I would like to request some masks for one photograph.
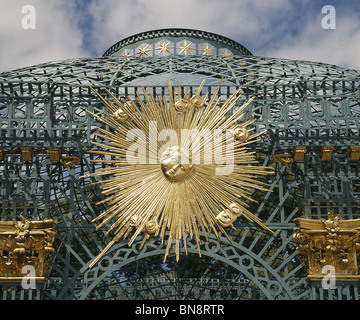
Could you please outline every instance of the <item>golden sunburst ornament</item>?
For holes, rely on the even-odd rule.
[[[98,171],[86,176],[103,178],[93,184],[100,184],[105,199],[99,203],[107,203],[108,209],[93,220],[102,220],[97,229],[108,223],[113,223],[107,232],[113,232],[114,237],[99,255],[91,262],[90,269],[118,240],[129,238],[130,247],[138,236],[143,235],[142,247],[151,235],[158,236],[163,241],[167,241],[164,262],[169,254],[171,248],[174,244],[176,260],[179,261],[181,241],[187,254],[187,237],[196,240],[198,252],[201,257],[200,230],[206,239],[211,231],[219,238],[219,231],[229,239],[226,229],[233,226],[234,221],[241,216],[272,232],[259,218],[248,211],[246,201],[254,201],[251,197],[252,189],[267,191],[266,184],[258,180],[257,176],[271,174],[274,168],[259,166],[254,152],[247,152],[247,145],[256,141],[264,132],[254,134],[254,128],[248,128],[255,120],[248,120],[240,123],[244,110],[254,97],[233,111],[241,95],[239,89],[221,105],[218,97],[221,81],[211,97],[201,95],[205,80],[201,84],[194,96],[188,92],[181,94],[180,84],[174,88],[169,78],[168,92],[163,95],[154,97],[150,88],[143,88],[144,100],[137,91],[137,100],[119,101],[109,90],[105,89],[111,100],[107,99],[91,87],[107,108],[103,117],[90,113],[109,127],[109,131],[99,128],[96,135],[103,139],[104,143],[92,142],[101,149],[92,152],[107,156],[105,160],[92,160],[108,165]]]

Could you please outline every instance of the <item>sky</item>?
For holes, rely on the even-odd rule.
[[[99,57],[112,45],[129,36],[145,31],[172,27],[196,29],[216,33],[232,39],[240,43],[257,56],[305,60],[334,64],[342,67],[360,70],[360,0],[354,0],[198,0],[0,0],[0,72],[47,62],[76,58]],[[30,12],[22,9],[28,4],[34,8],[34,19],[30,20]],[[332,6],[332,11],[324,9],[328,5]]]

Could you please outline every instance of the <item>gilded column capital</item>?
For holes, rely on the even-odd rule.
[[[357,260],[360,247],[360,219],[346,220],[341,220],[339,215],[334,216],[334,209],[328,213],[328,219],[318,219],[320,220],[301,218],[293,219],[296,225],[293,238],[297,246],[298,254],[302,256],[305,268],[308,274],[307,280],[322,280],[325,275],[322,271],[325,266],[330,266],[334,267],[336,280],[343,281],[358,281],[360,277],[358,273],[359,268]]]
[[[50,268],[48,261],[48,255],[55,252],[52,246],[56,234],[55,230],[57,222],[53,220],[34,221],[25,218],[21,216],[19,221],[0,221],[0,283],[21,283],[22,279],[27,275],[23,273],[24,267],[31,266],[35,269],[35,280],[40,283],[44,283]]]

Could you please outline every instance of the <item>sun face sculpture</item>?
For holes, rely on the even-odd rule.
[[[150,236],[158,236],[163,241],[167,241],[164,262],[169,254],[172,245],[175,245],[175,258],[179,261],[181,241],[187,254],[187,237],[196,240],[199,255],[201,256],[200,229],[207,241],[208,234],[212,232],[218,237],[220,232],[229,239],[226,229],[233,226],[234,221],[241,216],[272,232],[260,219],[247,210],[246,200],[254,201],[251,197],[252,189],[267,191],[266,186],[256,178],[260,175],[272,174],[273,168],[259,166],[253,152],[248,152],[246,146],[256,141],[263,132],[255,133],[249,127],[255,120],[240,122],[246,107],[253,98],[232,112],[240,98],[240,88],[221,105],[218,96],[221,82],[211,97],[201,95],[205,80],[201,83],[195,95],[191,96],[188,89],[183,97],[179,86],[174,88],[169,79],[168,90],[162,97],[153,95],[150,89],[143,88],[144,100],[137,92],[137,101],[119,101],[107,88],[108,100],[92,88],[107,108],[103,110],[105,117],[101,117],[92,113],[98,120],[109,126],[109,131],[99,128],[96,134],[103,139],[104,143],[92,142],[101,149],[93,153],[108,155],[107,159],[94,161],[105,163],[109,166],[87,176],[104,178],[96,182],[101,185],[105,199],[99,203],[107,202],[108,208],[93,221],[102,220],[97,228],[111,222],[111,226],[107,232],[113,232],[114,237],[89,267],[93,267],[115,242],[128,237],[130,247],[138,236],[143,235],[142,247]]]

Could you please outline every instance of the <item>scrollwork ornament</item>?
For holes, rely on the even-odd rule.
[[[249,138],[249,134],[248,130],[243,127],[240,125],[236,125],[233,129],[234,138],[240,142],[240,143],[244,142]]]
[[[231,203],[229,206],[229,209],[238,217],[242,215],[243,214],[243,210],[241,206],[239,204],[235,203]]]
[[[120,107],[115,113],[114,111],[113,118],[114,120],[120,123],[121,123],[125,122],[128,118],[128,116]]]
[[[130,218],[129,225],[131,227],[138,227],[139,221],[140,219],[138,215],[134,215]]]
[[[218,214],[215,219],[219,225],[225,228],[231,226],[232,226],[233,222],[237,219],[236,215],[231,210],[227,209],[225,209]]]
[[[188,108],[188,104],[182,100],[178,100],[180,101],[176,101],[175,106],[175,108],[176,112],[180,113],[185,112]]]
[[[159,228],[157,221],[153,220],[150,220],[145,223],[144,231],[148,234],[150,234],[150,235],[155,233]]]
[[[200,108],[204,107],[205,103],[205,100],[201,97],[202,96],[196,95],[191,98],[191,101],[195,107],[196,108]]]

